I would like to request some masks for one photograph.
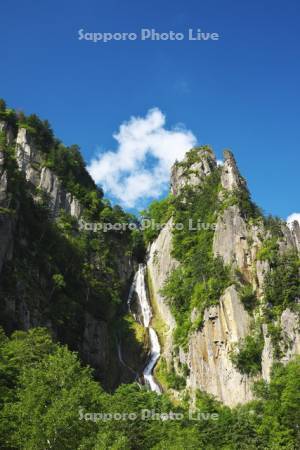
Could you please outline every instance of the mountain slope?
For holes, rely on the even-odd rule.
[[[173,195],[169,199],[169,218],[164,228],[151,244],[148,257],[149,282],[152,294],[152,303],[156,305],[157,314],[164,323],[165,328],[160,337],[164,350],[156,371],[157,377],[171,392],[181,386],[181,396],[187,391],[194,395],[198,389],[206,391],[231,406],[251,400],[253,382],[261,377],[269,381],[271,368],[274,361],[288,362],[294,355],[300,353],[299,312],[300,286],[299,275],[299,224],[295,222],[291,231],[283,221],[271,217],[267,218],[251,200],[245,180],[241,177],[232,153],[224,151],[224,163],[220,168],[211,149],[203,147],[189,151],[183,161],[175,164],[172,171],[171,190]]]
[[[127,230],[120,232],[86,229],[85,223],[128,223],[134,219],[117,206],[113,208],[103,197],[101,189],[97,188],[87,172],[78,148],[74,145],[68,148],[55,138],[49,125],[33,115],[28,117],[1,106],[0,117],[0,268],[1,324],[8,333],[16,329],[27,329],[37,326],[47,326],[55,338],[81,353],[83,360],[93,366],[104,385],[111,389],[122,381],[131,381],[133,376],[118,360],[118,342],[123,331],[136,350],[131,362],[139,372],[145,362],[144,343],[135,342],[135,334],[128,322],[123,320],[125,304],[136,260],[143,251],[142,243],[138,232]]]

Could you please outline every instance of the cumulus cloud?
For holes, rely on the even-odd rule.
[[[89,172],[97,184],[101,184],[106,192],[114,197],[125,207],[136,207],[143,206],[146,199],[159,197],[164,191],[168,185],[171,167],[174,162],[183,158],[184,154],[196,144],[196,139],[192,132],[186,129],[181,125],[168,130],[165,126],[166,120],[165,116],[157,107],[148,111],[145,117],[132,117],[128,122],[124,122],[114,136],[118,144],[117,150],[113,151],[102,152],[93,159],[88,167]]]
[[[288,216],[287,220],[287,224],[291,227],[294,221],[298,221],[298,222],[300,226],[300,213],[293,213],[289,216]]]

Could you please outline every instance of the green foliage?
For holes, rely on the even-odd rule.
[[[101,201],[103,194],[102,190],[96,186],[86,169],[85,163],[81,155],[79,147],[76,144],[69,147],[64,146],[54,135],[48,120],[41,120],[38,116],[34,114],[26,116],[21,111],[17,116],[13,110],[5,109],[5,102],[2,102],[2,107],[0,110],[0,118],[8,122],[16,131],[16,128],[25,128],[30,139],[35,149],[42,153],[44,160],[43,164],[52,170],[57,174],[66,190],[72,194],[80,201],[82,205],[88,208],[95,206],[95,201],[99,210],[103,208]]]
[[[266,448],[278,450],[283,448],[293,450],[300,447],[300,435],[299,431],[300,415],[300,358],[298,357],[285,366],[278,364],[273,369],[270,385],[264,382],[257,383],[255,391],[256,395],[263,400],[254,405],[254,413],[257,419],[256,428],[259,437],[261,441],[266,443]]]
[[[264,224],[266,229],[270,232],[273,237],[279,238],[283,237],[282,226],[286,224],[283,221],[283,220],[278,217],[270,215],[266,217],[264,217]]]
[[[158,235],[160,231],[170,218],[172,216],[173,206],[173,200],[171,194],[170,196],[158,201],[154,201],[150,204],[148,208],[141,213],[142,217],[142,221],[144,224],[143,229],[144,238],[146,246],[155,239]]]
[[[174,201],[173,256],[182,264],[172,272],[163,289],[162,293],[168,300],[177,323],[177,327],[174,335],[176,344],[186,346],[191,325],[190,315],[193,308],[197,308],[201,315],[206,307],[217,303],[225,288],[231,284],[229,268],[225,267],[221,259],[213,257],[212,246],[214,231],[214,224],[220,204],[218,197],[220,177],[218,169],[204,181],[206,182],[198,189],[186,188]],[[195,224],[199,222],[206,225],[197,230],[190,230],[190,223]],[[182,224],[184,227],[176,227],[176,224]]]
[[[255,308],[257,305],[257,298],[252,286],[249,282],[248,284],[242,285],[240,289],[240,298],[246,310],[251,313]]]
[[[0,99],[0,120],[2,120],[8,123],[11,127],[14,133],[15,133],[16,129],[17,117],[15,111],[12,109],[8,109],[6,105],[6,102],[2,99]]]
[[[120,264],[129,264],[133,257],[142,259],[144,255],[144,245],[140,230],[110,231],[106,233],[102,230],[94,231],[80,230],[78,221],[62,211],[54,222],[51,212],[50,200],[47,195],[26,182],[23,173],[18,170],[15,157],[15,149],[7,145],[4,133],[0,133],[0,144],[5,156],[5,169],[8,174],[8,189],[11,208],[4,208],[0,213],[11,214],[17,209],[14,252],[13,260],[6,263],[3,269],[3,280],[0,287],[0,295],[3,300],[0,304],[1,323],[8,332],[21,325],[14,322],[14,312],[5,307],[16,295],[16,286],[22,286],[21,297],[31,311],[38,311],[43,322],[51,321],[59,339],[77,350],[83,337],[84,315],[89,312],[97,320],[113,321],[121,312],[121,301],[128,288],[126,280],[120,278]],[[19,118],[36,131],[31,135],[36,146],[43,149],[44,158],[63,181],[63,185],[79,199],[85,208],[83,214],[84,220],[93,222],[130,223],[136,219],[117,206],[112,207],[109,202],[103,199],[101,190],[97,189],[87,172],[77,146],[67,149],[55,140],[51,141],[51,131],[49,126],[35,117],[26,118],[20,114]]]
[[[97,211],[102,210],[104,206],[101,201],[103,194],[102,190],[96,187],[96,185],[87,171],[85,163],[81,155],[79,147],[76,144],[66,148],[62,143],[55,142],[44,156],[45,160],[44,164],[58,175],[67,191],[74,195],[80,201],[83,206]]]
[[[259,250],[257,254],[257,259],[261,261],[267,261],[271,264],[275,264],[274,263],[277,257],[279,248],[278,240],[276,237],[272,237],[265,240],[262,247]]]
[[[38,115],[32,114],[27,117],[23,115],[19,118],[18,124],[19,128],[26,128],[29,135],[32,139],[36,149],[44,153],[48,153],[52,147],[56,145],[56,141],[54,137],[53,132],[48,121],[39,119]]]
[[[52,278],[55,286],[56,287],[61,289],[65,287],[66,285],[65,280],[64,282],[64,277],[60,274],[54,274]]]
[[[56,347],[52,354],[44,354],[34,366],[25,363],[21,369],[17,384],[15,401],[6,403],[1,414],[5,428],[1,430],[1,436],[8,448],[33,449],[38,449],[50,447],[59,449],[70,448],[76,449],[82,438],[92,432],[92,423],[78,421],[79,409],[88,405],[91,410],[100,410],[105,396],[97,383],[91,379],[91,370],[87,368],[82,368],[76,355],[70,352],[64,347]]]
[[[268,325],[268,334],[270,337],[272,342],[274,354],[275,359],[280,359],[283,355],[282,349],[282,345],[281,345],[283,340],[282,337],[282,329],[279,323],[273,322],[269,322]]]
[[[34,367],[41,358],[46,354],[50,354],[55,350],[56,346],[52,341],[47,331],[41,328],[32,329],[27,332],[21,331],[15,331],[9,340],[5,335],[2,329],[0,327],[0,407],[2,403],[15,398],[15,389],[17,385],[17,381],[24,366],[30,367]]]
[[[135,373],[139,373],[143,370],[143,365],[146,364],[149,354],[150,346],[148,330],[134,319],[132,315],[130,314],[120,318],[114,325],[123,360],[125,364],[131,368]]]
[[[223,190],[222,210],[234,205],[237,205],[239,208],[243,217],[247,219],[256,220],[263,218],[263,213],[261,209],[252,201],[250,193],[246,185],[246,184],[231,192]]]
[[[255,375],[261,371],[261,357],[264,345],[264,340],[261,332],[260,332],[253,335],[249,335],[238,344],[236,348],[232,351],[231,355],[231,359],[233,363],[238,369],[242,373],[250,375]]]
[[[183,168],[188,170],[192,165],[200,161],[201,157],[208,155],[212,156],[213,158],[213,152],[210,146],[206,145],[196,147],[187,152],[183,161],[179,162],[176,163],[178,167],[183,167]]]
[[[279,317],[283,310],[289,307],[293,309],[297,306],[297,301],[300,297],[300,279],[299,275],[300,265],[300,260],[296,251],[290,251],[281,256],[277,253],[273,260],[273,266],[266,275],[264,285],[264,299],[266,304],[265,313],[266,317],[270,319]]]
[[[4,99],[0,98],[0,112],[5,112],[6,108],[6,101],[5,103]]]
[[[2,449],[38,450],[46,448],[61,450],[126,450],[151,449],[232,450],[278,450],[282,448],[293,449],[299,448],[300,362],[299,357],[285,366],[278,366],[274,368],[270,384],[260,382],[256,387],[257,400],[244,406],[231,409],[222,405],[207,394],[198,392],[195,411],[189,412],[185,406],[177,407],[164,395],[158,395],[140,388],[136,385],[122,385],[114,394],[107,394],[94,379],[91,369],[82,366],[76,354],[61,346],[52,342],[47,332],[40,329],[27,332],[17,332],[9,339],[0,331],[0,445]],[[165,420],[142,416],[142,410],[156,415],[180,414],[181,419]],[[122,419],[102,420],[99,414],[121,415]],[[133,420],[128,418],[129,413],[133,415]],[[204,416],[197,420],[198,413]]]
[[[155,376],[159,382],[160,382],[164,389],[173,389],[180,390],[186,388],[186,378],[185,374],[179,375],[175,372],[174,366],[172,365],[168,368],[166,360],[162,356],[159,360],[157,365],[155,369]]]
[[[249,191],[246,186],[245,184],[244,187],[239,189],[235,193],[237,199],[237,203],[243,216],[248,219],[250,218],[255,219],[259,218],[263,216],[263,213],[261,209],[251,200],[251,196]]]

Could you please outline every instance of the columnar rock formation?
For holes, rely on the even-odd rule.
[[[5,295],[2,290],[6,275],[5,270],[7,265],[14,266],[19,257],[16,253],[16,247],[23,246],[24,253],[31,250],[31,244],[24,235],[26,224],[20,213],[20,201],[17,195],[13,195],[8,189],[9,177],[6,168],[6,161],[4,148],[8,146],[13,153],[20,173],[24,175],[26,193],[31,193],[36,203],[40,201],[40,194],[47,197],[52,220],[58,217],[61,210],[78,220],[83,212],[83,207],[78,199],[65,189],[61,180],[55,172],[47,167],[44,153],[36,148],[34,140],[26,128],[22,127],[12,128],[7,121],[0,121],[0,137],[4,141],[0,143],[0,269],[1,309],[2,313],[1,325],[6,327],[8,332],[18,329],[27,329],[38,326],[46,326],[56,338],[58,334],[57,327],[47,313],[47,309],[51,299],[51,294],[48,290],[51,284],[47,278],[47,274],[43,273],[44,267],[39,268],[32,276],[35,284],[33,288],[17,278],[13,295]],[[71,342],[72,347],[79,351],[84,361],[95,368],[102,381],[104,386],[115,386],[122,381],[132,381],[134,375],[121,367],[117,354],[115,338],[112,334],[106,321],[101,319],[92,311],[86,310],[82,316],[81,335],[77,335],[77,342]],[[116,268],[118,272],[120,283],[127,287],[133,273],[133,264],[132,257],[122,252],[122,245],[115,255],[117,261]],[[37,267],[39,263],[39,255],[36,255]],[[31,289],[36,289],[32,297]],[[102,377],[109,371],[109,376]],[[48,260],[51,261],[51,253]]]
[[[236,344],[250,334],[254,320],[245,309],[241,301],[236,287],[232,285],[225,291],[218,304],[205,310],[203,325],[200,330],[191,333],[187,350],[179,349],[179,359],[182,364],[187,364],[190,374],[187,381],[187,386],[192,394],[200,389],[212,394],[225,403],[231,406],[251,400],[254,396],[251,389],[254,379],[247,375],[241,374],[231,361],[231,352]],[[229,203],[227,207],[223,208],[218,216],[213,241],[213,254],[221,257],[226,265],[230,265],[233,271],[238,270],[246,282],[250,283],[257,294],[258,302],[262,298],[265,274],[269,271],[269,263],[258,259],[257,255],[269,233],[264,226],[263,220],[247,221],[238,205]],[[149,251],[148,268],[158,309],[169,330],[163,350],[163,357],[169,362],[176,357],[172,348],[172,332],[176,325],[167,301],[160,292],[170,273],[178,264],[172,256],[172,218],[163,229],[158,237],[152,244]],[[218,166],[214,154],[210,150],[200,152],[198,160],[190,161],[188,157],[180,164],[176,163],[172,169],[171,184],[171,191],[176,197],[185,186],[199,187],[203,181]],[[232,152],[225,150],[224,155],[224,163],[221,169],[221,184],[220,199],[226,204],[227,197],[242,189],[247,189],[246,181],[241,176]],[[287,309],[281,315],[282,339],[287,337],[291,344],[281,361],[286,362],[300,352],[299,343],[300,336],[297,315]],[[287,225],[282,224],[282,237],[279,244],[281,254],[290,249],[299,248],[300,227],[296,222],[291,232]],[[274,357],[271,340],[267,331],[267,326],[263,325],[265,344],[262,356],[262,377],[268,381]],[[195,317],[191,317],[192,323]],[[192,316],[196,314],[193,310]]]
[[[58,177],[49,169],[43,165],[43,158],[41,153],[36,150],[25,128],[19,128],[16,140],[16,158],[19,169],[25,174],[26,180],[31,182],[36,187],[47,193],[50,198],[52,211],[55,217],[61,209],[78,219],[82,213],[82,208],[78,200],[64,189]]]

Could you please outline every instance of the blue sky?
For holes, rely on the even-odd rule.
[[[120,125],[134,116],[145,117],[150,108],[156,108],[167,117],[162,130],[173,128],[179,122],[194,134],[200,144],[211,144],[220,159],[223,148],[229,148],[234,152],[243,175],[247,178],[254,200],[268,212],[285,217],[294,212],[299,212],[300,114],[300,64],[299,27],[300,5],[298,1],[259,0],[245,1],[236,0],[174,1],[86,1],[16,1],[1,4],[0,32],[1,67],[0,74],[0,96],[5,98],[9,105],[29,113],[34,112],[50,121],[56,134],[67,144],[79,143],[87,163],[100,151],[117,150],[118,144],[112,135],[119,130]],[[154,28],[162,33],[171,30],[185,33],[190,28],[220,33],[220,40],[207,42],[175,41],[133,41],[98,43],[77,40],[80,28],[95,32],[138,32],[142,28]]]

